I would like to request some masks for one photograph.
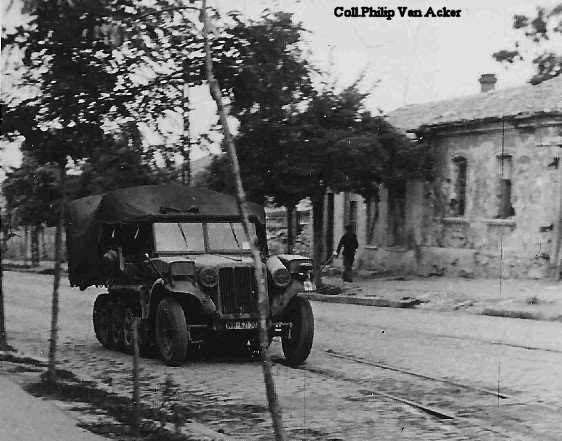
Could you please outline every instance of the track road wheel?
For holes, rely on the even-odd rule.
[[[107,348],[111,347],[112,335],[112,325],[111,320],[112,316],[110,308],[110,302],[107,294],[101,294],[96,299],[93,308],[93,324],[96,337],[103,346]]]
[[[294,297],[289,303],[284,314],[284,320],[292,324],[290,332],[286,335],[282,337],[282,344],[283,352],[288,363],[292,365],[299,365],[303,364],[309,355],[312,347],[314,332],[314,319],[311,306],[308,300],[298,297]]]
[[[110,300],[108,304],[108,308],[110,312],[110,321],[111,325],[110,332],[110,344],[111,348],[118,349],[123,349],[123,316],[124,308],[121,302],[117,300]]]
[[[179,366],[186,360],[188,341],[188,330],[186,320],[183,309],[177,301],[171,298],[164,298],[158,305],[156,313],[156,339],[158,348],[161,356],[166,364],[172,366]]]

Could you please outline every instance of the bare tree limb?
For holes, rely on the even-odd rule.
[[[247,210],[247,202],[241,179],[240,168],[234,143],[227,119],[226,111],[223,104],[221,91],[217,81],[214,76],[209,38],[209,24],[206,9],[206,0],[203,0],[200,18],[203,24],[203,31],[205,51],[205,61],[206,73],[211,95],[216,104],[230,159],[234,177],[239,213],[242,219],[243,226],[250,245],[252,255],[254,260],[255,274],[258,290],[259,334],[261,353],[261,361],[270,413],[271,413],[276,441],[286,440],[282,420],[282,413],[276,392],[271,369],[271,360],[269,352],[267,321],[269,302],[264,274],[264,267],[259,250],[255,247],[255,235],[250,227],[250,223]]]

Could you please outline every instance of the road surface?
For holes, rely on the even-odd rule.
[[[273,343],[275,381],[284,412],[284,422],[291,440],[418,440],[561,439],[562,430],[562,323],[534,321],[438,312],[381,308],[313,302],[316,325],[314,346],[310,358],[302,368],[294,369],[284,365],[279,341]],[[176,385],[175,399],[190,410],[188,417],[234,439],[273,439],[259,361],[246,357],[224,357],[208,360],[195,360],[179,368],[166,367],[157,359],[142,359],[142,400],[157,407],[163,402],[162,391],[166,380]],[[78,377],[96,382],[122,395],[130,394],[131,356],[102,348],[94,337],[91,323],[91,307],[99,290],[90,288],[83,293],[64,282],[61,291],[59,367],[73,371]],[[4,272],[7,326],[10,342],[19,349],[37,357],[47,357],[50,317],[51,276],[12,272]]]

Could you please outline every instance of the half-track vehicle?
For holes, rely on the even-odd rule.
[[[250,246],[245,235],[234,197],[207,190],[191,188],[177,184],[162,184],[121,189],[76,200],[69,204],[67,223],[67,245],[70,284],[83,290],[90,286],[106,286],[107,291],[96,298],[93,309],[93,324],[96,337],[107,348],[131,351],[133,343],[133,322],[137,316],[140,320],[140,351],[156,350],[167,365],[180,366],[194,350],[224,345],[259,348],[257,287]],[[280,336],[287,363],[299,365],[307,359],[313,343],[314,321],[310,303],[298,294],[316,289],[311,279],[312,259],[297,255],[270,255],[267,246],[264,207],[249,203],[249,216],[263,260],[269,300],[268,337]]]

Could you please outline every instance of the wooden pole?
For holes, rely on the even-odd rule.
[[[139,326],[140,320],[138,317],[134,317],[132,326],[133,340],[133,362],[132,371],[133,393],[133,406],[131,427],[133,435],[138,435],[140,431],[141,411],[140,398],[139,371]]]
[[[59,296],[59,291],[61,275],[61,265],[63,256],[62,241],[62,237],[65,226],[65,210],[66,200],[65,196],[66,166],[66,159],[59,165],[60,177],[60,188],[61,198],[59,210],[59,219],[55,235],[55,254],[54,277],[52,299],[52,306],[51,327],[49,345],[49,358],[47,376],[48,383],[56,383],[56,358],[58,335]]]
[[[269,301],[264,274],[264,267],[261,254],[255,245],[255,234],[251,228],[247,210],[247,203],[244,189],[242,183],[239,164],[233,138],[230,131],[225,108],[223,104],[221,91],[217,81],[214,77],[209,36],[209,24],[207,16],[206,0],[203,0],[200,18],[203,25],[203,33],[205,49],[205,63],[206,73],[211,95],[216,104],[234,176],[238,208],[246,236],[249,241],[254,262],[255,274],[258,290],[259,333],[261,360],[267,397],[276,440],[281,441],[285,440],[281,409],[276,392],[271,369],[271,360],[269,352],[269,343],[267,325],[269,306]]]

